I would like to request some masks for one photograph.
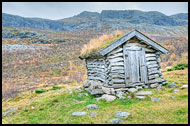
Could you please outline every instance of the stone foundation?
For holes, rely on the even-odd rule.
[[[140,89],[145,88],[151,88],[160,89],[162,86],[163,85],[167,83],[167,81],[166,80],[161,83],[157,83],[147,84],[131,87],[119,88],[111,88],[105,87],[102,85],[104,84],[99,81],[93,80],[86,80],[83,85],[84,89],[90,93],[91,95],[98,96],[105,94],[117,96],[118,98],[118,94],[122,97],[120,94],[122,93],[120,92],[125,93],[132,93],[136,92]]]

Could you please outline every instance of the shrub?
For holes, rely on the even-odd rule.
[[[53,86],[51,90],[55,90],[63,88],[64,87]]]
[[[47,89],[37,89],[36,88],[35,93],[42,93],[48,91]]]
[[[173,68],[168,68],[167,71],[180,70],[184,70],[182,69],[188,68],[188,63],[178,63],[178,64],[172,67]]]
[[[168,68],[167,71],[173,71],[175,69],[171,68]]]

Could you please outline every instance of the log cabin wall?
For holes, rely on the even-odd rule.
[[[105,67],[106,73],[106,81],[104,86],[109,87],[119,88],[126,87],[125,78],[124,62],[123,53],[123,46],[119,46],[119,47],[110,52],[105,58],[105,63],[106,69]],[[161,60],[160,59],[160,55],[156,50],[144,43],[137,39],[132,39],[123,45],[128,47],[133,46],[141,47],[145,48],[145,55],[147,71],[147,77],[148,81],[147,84],[159,84],[165,81],[163,78],[160,68],[161,68],[161,63],[160,65]]]
[[[102,82],[103,83],[107,82],[106,81],[105,70],[106,66],[105,68],[105,60],[104,58],[101,58],[97,59],[88,59],[84,60],[86,61],[87,77],[88,80],[98,80]]]
[[[106,87],[114,87],[116,88],[125,87],[125,78],[124,67],[123,50],[122,46],[120,46],[118,47],[109,53],[106,57],[107,71],[106,70],[107,80]]]

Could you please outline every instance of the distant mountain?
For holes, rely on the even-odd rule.
[[[178,26],[188,24],[182,20],[182,21],[177,22],[174,18],[170,16],[166,16],[165,14],[155,11],[143,12],[144,11],[132,10],[122,10],[124,11],[118,10],[103,10],[101,13],[100,17],[103,19],[106,18],[115,19],[125,19],[129,20],[130,23],[138,24],[143,23],[151,24],[155,25],[168,26]]]
[[[188,20],[188,13],[178,13],[180,14],[176,14],[169,16],[175,19],[182,20]]]
[[[52,20],[37,18],[26,18],[19,16],[8,14],[2,13],[2,26],[15,27],[24,27],[29,28],[40,29],[44,29],[59,30],[63,31],[65,30],[64,27],[64,23],[60,23],[56,21]]]
[[[152,25],[156,27],[161,26],[179,26],[188,25],[188,14],[186,13],[182,13],[169,16],[166,15],[162,13],[156,11],[142,12],[144,11],[134,10],[104,10],[100,13],[96,12],[91,12],[85,11],[79,14],[72,17],[58,20],[53,20],[38,18],[26,18],[19,16],[8,14],[2,13],[2,26],[13,27],[22,27],[38,29],[46,29],[62,31],[83,30],[91,28],[98,29],[96,30],[105,29],[115,29],[128,27],[129,28],[133,28],[137,26],[139,27],[143,27],[146,25]]]

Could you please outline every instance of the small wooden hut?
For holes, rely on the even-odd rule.
[[[166,81],[163,77],[160,69],[161,67],[161,62],[160,55],[168,52],[168,50],[156,42],[151,39],[140,32],[135,30],[123,36],[106,47],[103,48],[96,52],[92,55],[84,56],[79,56],[80,59],[85,59],[86,63],[87,75],[87,80],[96,80],[101,81],[104,87],[115,88],[124,88],[138,86],[149,86],[155,88],[159,86],[159,84],[165,85]]]

